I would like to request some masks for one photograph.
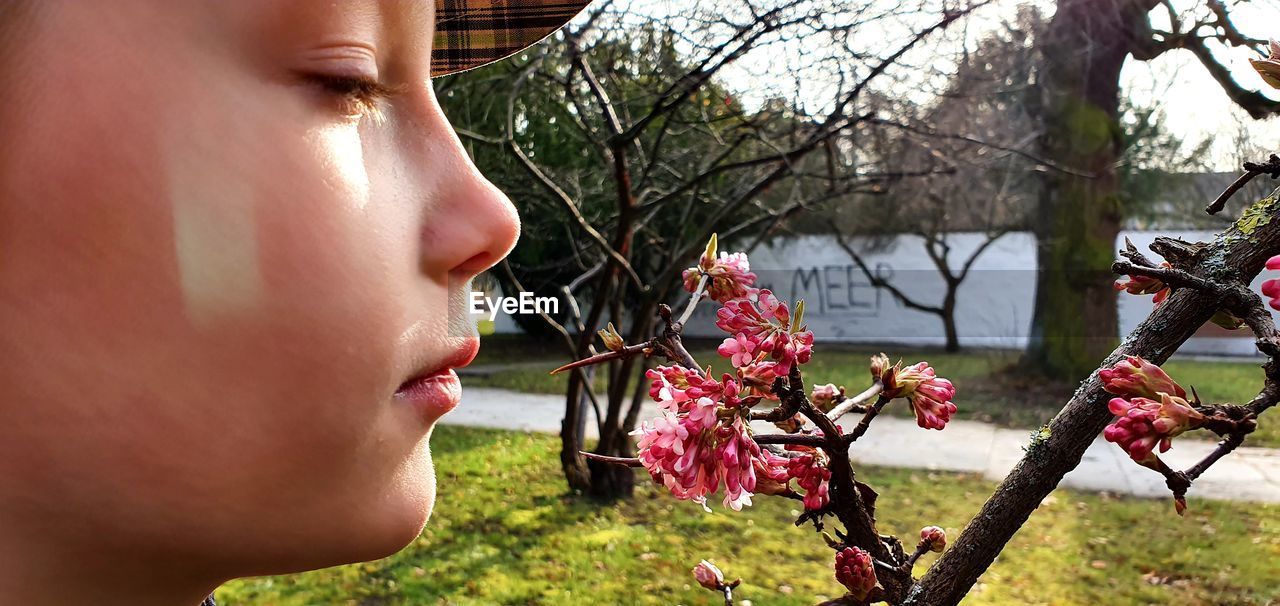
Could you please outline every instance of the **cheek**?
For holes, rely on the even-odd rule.
[[[410,430],[392,404],[398,339],[413,299],[412,212],[406,205],[369,205],[369,186],[352,146],[354,132],[314,130],[278,117],[296,106],[232,97],[229,92],[254,83],[157,77],[165,87],[153,91],[105,84],[139,82],[105,60],[50,61],[67,67],[44,78],[40,106],[20,128],[6,130],[22,153],[0,157],[0,260],[0,397],[19,404],[0,408],[0,467],[56,496],[71,510],[90,502],[98,514],[132,529],[199,518],[218,520],[216,509],[235,502],[236,525],[251,516],[266,528],[316,528],[335,524],[334,512],[357,515],[392,482],[396,489],[385,504],[383,543],[395,543],[424,513],[431,491],[421,428]],[[205,76],[219,72],[201,67],[190,71]],[[93,97],[92,111],[77,100]],[[130,71],[147,65],[135,59]]]

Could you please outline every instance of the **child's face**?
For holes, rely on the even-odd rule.
[[[414,407],[393,394],[403,382],[475,347],[462,305],[465,280],[506,256],[519,232],[518,218],[508,200],[476,171],[441,112],[429,82],[432,3],[415,0],[372,2],[83,1],[38,0],[9,35],[0,79],[0,359],[0,514],[11,537],[15,522],[50,546],[60,539],[99,542],[137,558],[183,558],[184,565],[226,576],[287,571],[388,555],[416,537],[431,510],[435,485],[426,438],[442,409]],[[374,78],[403,90],[381,104],[382,119],[354,116],[361,104],[343,97],[343,78]]]

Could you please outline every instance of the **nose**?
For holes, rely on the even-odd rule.
[[[506,195],[480,173],[437,103],[432,93],[426,111],[429,115],[425,128],[433,142],[425,146],[432,151],[424,159],[423,170],[431,173],[432,190],[426,197],[424,218],[422,223],[420,266],[422,274],[436,280],[465,281],[498,263],[512,250],[520,234],[520,223],[517,211]]]

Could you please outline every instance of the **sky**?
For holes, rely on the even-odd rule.
[[[1211,161],[1215,168],[1222,170],[1237,170],[1241,157],[1233,140],[1240,123],[1248,125],[1251,140],[1260,148],[1280,153],[1280,116],[1262,121],[1254,121],[1231,101],[1194,56],[1188,51],[1180,50],[1166,53],[1150,63],[1129,59],[1122,74],[1122,86],[1133,99],[1149,105],[1156,96],[1161,97],[1166,115],[1165,124],[1170,131],[1191,139],[1213,138]],[[1249,3],[1232,7],[1233,20],[1244,34],[1259,38],[1280,37],[1280,0],[1254,0]],[[1280,99],[1280,91],[1268,88],[1246,60],[1257,55],[1253,51],[1242,48],[1222,48],[1215,53],[1219,61],[1229,67],[1238,82],[1251,89],[1268,91],[1270,98]]]
[[[1122,92],[1140,106],[1161,105],[1164,112],[1163,125],[1167,130],[1192,144],[1211,138],[1207,165],[1216,170],[1236,170],[1243,159],[1266,159],[1255,156],[1264,150],[1280,152],[1280,117],[1256,122],[1236,107],[1190,52],[1176,49],[1148,63],[1129,58],[1122,73]],[[822,76],[807,75],[798,82],[785,57],[790,52],[771,47],[767,53],[750,53],[724,72],[725,80],[748,108],[771,94],[781,92],[818,112],[831,96]],[[967,22],[935,38],[933,46],[904,56],[905,68],[885,78],[896,94],[911,95],[914,90],[921,101],[930,79],[938,80],[947,74],[946,60],[932,57],[927,53],[955,53],[966,41],[970,45],[1002,20],[1013,15],[1024,0],[995,0],[993,4],[970,16]],[[1225,0],[1231,8],[1234,22],[1247,35],[1260,38],[1280,37],[1280,0]],[[1220,46],[1214,50],[1220,62],[1228,66],[1241,84],[1255,90],[1267,90],[1272,98],[1280,99],[1280,92],[1266,87],[1246,59],[1259,56],[1251,49]],[[883,42],[876,40],[877,53],[897,47],[896,38],[937,18],[936,13],[907,15],[879,21],[875,31],[883,34]],[[691,0],[653,0],[632,5],[642,10],[679,18]],[[1246,124],[1253,149],[1241,151],[1237,142],[1241,124]],[[1041,7],[1047,17],[1053,13],[1053,0],[1028,0]],[[1163,11],[1153,11],[1153,26],[1168,27]],[[1171,0],[1180,9],[1187,9],[1206,0]],[[815,40],[795,40],[785,43],[794,52]],[[888,7],[900,5],[899,0],[876,0]],[[698,0],[700,6],[715,4],[714,0]],[[854,40],[855,46],[866,42]]]

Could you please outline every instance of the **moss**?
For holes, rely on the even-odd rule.
[[[1039,452],[1051,436],[1052,432],[1048,422],[1037,429],[1032,431],[1030,435],[1030,441],[1028,445],[1021,447],[1025,452],[1030,453]]]
[[[1236,227],[1242,235],[1251,236],[1257,228],[1269,223],[1277,209],[1277,205],[1280,201],[1280,195],[1274,192],[1271,196],[1261,199],[1244,210],[1241,217],[1236,223]]]

